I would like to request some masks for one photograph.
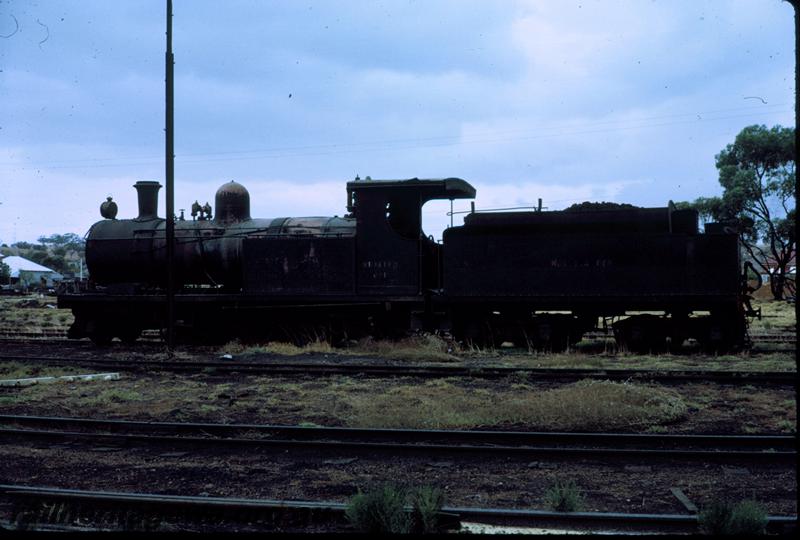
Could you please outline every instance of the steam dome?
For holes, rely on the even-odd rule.
[[[224,223],[243,221],[251,219],[250,214],[250,198],[249,193],[245,187],[233,181],[224,184],[216,191],[215,200],[216,221]]]

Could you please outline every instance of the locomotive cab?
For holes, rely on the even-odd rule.
[[[440,267],[441,247],[425,236],[422,230],[422,207],[427,201],[475,198],[475,188],[465,181],[457,178],[438,179],[380,180],[362,179],[347,183],[347,207],[356,219],[356,250],[360,254],[357,264],[357,280],[359,294],[405,295],[422,295],[426,290],[441,289]]]

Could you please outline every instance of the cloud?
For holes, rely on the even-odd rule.
[[[34,241],[40,236],[58,233],[74,232],[83,235],[92,223],[100,219],[99,206],[107,194],[114,194],[122,209],[135,208],[136,202],[135,192],[131,187],[138,178],[128,175],[111,175],[90,181],[78,171],[70,169],[58,170],[30,167],[21,155],[26,150],[18,148],[0,148],[0,174],[12,180],[0,183],[0,242],[9,244],[18,241]]]
[[[206,113],[212,101],[218,109],[220,104],[230,107],[249,109],[259,96],[259,92],[255,85],[246,82],[232,82],[205,76],[190,72],[176,77],[175,86],[176,92],[180,92],[182,97],[181,106],[191,110],[196,113],[201,112]],[[163,90],[163,82],[158,86]]]
[[[715,195],[719,190],[713,158],[745,125],[756,123],[793,125],[793,28],[789,3],[744,0],[696,2],[584,1],[567,3],[520,0],[499,3],[462,0],[403,2],[235,2],[223,9],[213,2],[192,2],[191,7],[176,5],[176,206],[211,198],[219,184],[234,178],[253,191],[254,212],[264,216],[343,213],[344,183],[356,175],[389,178],[460,176],[480,187],[478,205],[507,206],[572,198],[603,198],[654,206],[673,198]],[[0,95],[7,114],[0,119],[0,136],[14,144],[13,155],[0,154],[0,174],[13,180],[0,187],[2,215],[30,216],[31,237],[60,230],[33,231],[35,226],[87,229],[107,191],[120,198],[120,215],[136,205],[131,184],[140,179],[163,179],[163,5],[78,2],[67,4],[41,3],[18,13],[22,31],[4,42]],[[50,27],[50,39],[40,48],[35,31],[37,18]],[[770,104],[759,108],[743,96],[761,96]]]
[[[545,206],[550,210],[559,210],[576,202],[591,201],[617,201],[619,196],[627,186],[643,184],[645,180],[625,180],[621,181],[597,183],[586,182],[574,185],[562,185],[551,183],[524,182],[495,184],[496,183],[476,184],[480,205],[476,205],[478,209],[503,207],[505,205],[531,207],[536,206],[539,198],[543,199]]]

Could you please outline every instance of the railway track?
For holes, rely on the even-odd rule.
[[[19,341],[34,341],[39,342],[44,340],[82,343],[90,343],[89,339],[81,340],[68,339],[66,330],[44,328],[38,331],[0,330],[0,340],[12,342]],[[148,343],[154,343],[161,342],[162,338],[159,332],[155,330],[143,331],[140,341]]]
[[[709,382],[724,384],[749,384],[794,385],[797,381],[797,372],[761,371],[732,371],[681,369],[657,370],[634,369],[552,368],[444,366],[414,366],[360,363],[329,363],[281,361],[280,363],[248,362],[230,360],[218,361],[194,361],[174,360],[169,362],[157,360],[117,360],[106,358],[90,358],[10,355],[2,354],[0,360],[54,366],[80,366],[100,371],[154,371],[266,375],[363,375],[375,377],[419,377],[428,378],[451,377],[469,377],[489,379],[498,379],[510,376],[527,376],[530,380],[551,381],[562,381],[588,379],[615,380],[640,380],[666,383]]]
[[[16,341],[35,340],[53,340],[73,342],[88,342],[88,340],[74,340],[68,339],[66,330],[44,328],[39,331],[19,331],[11,329],[0,330],[0,340]],[[796,344],[796,333],[792,332],[784,333],[754,333],[749,335],[750,340],[755,344],[764,343],[777,343]],[[163,341],[160,332],[156,330],[144,330],[139,340],[146,343],[157,343]],[[584,335],[583,340],[588,342],[614,339],[612,334],[600,332],[591,332]]]
[[[757,334],[749,336],[753,343],[779,343],[796,344],[796,334]]]
[[[177,509],[186,520],[186,514],[207,517],[236,515],[242,520],[267,517],[266,522],[296,523],[333,522],[341,530],[348,530],[344,516],[347,505],[339,502],[273,500],[94,491],[18,485],[0,485],[0,495],[18,505],[27,505],[29,514],[26,518],[28,530],[54,530],[79,531],[94,530],[79,518],[88,511],[96,515],[109,507],[118,513],[134,511],[159,515],[173,515]],[[438,515],[444,530],[457,531],[461,523],[471,519],[487,524],[512,524],[533,527],[555,527],[600,532],[624,531],[629,532],[697,532],[698,520],[696,514],[635,514],[592,512],[556,512],[537,510],[443,506]],[[768,516],[768,532],[785,532],[796,529],[797,516]],[[71,512],[60,508],[55,519],[53,502],[78,506],[78,510]],[[16,523],[9,523],[6,527],[13,529]]]
[[[363,453],[422,453],[426,455],[460,455],[464,454],[526,458],[545,457],[558,459],[665,460],[719,462],[793,463],[797,458],[793,436],[746,436],[601,433],[478,431],[302,427],[246,424],[169,423],[51,417],[0,415],[0,440],[68,440],[82,443],[124,446],[160,445],[202,447],[322,450],[326,452]]]

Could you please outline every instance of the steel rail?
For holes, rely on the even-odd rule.
[[[107,444],[119,443],[128,446],[134,443],[149,445],[189,446],[195,448],[200,446],[245,447],[258,447],[266,449],[288,449],[323,450],[327,453],[334,452],[367,452],[371,454],[377,452],[398,453],[422,453],[426,455],[443,455],[466,454],[509,457],[514,456],[526,458],[590,459],[607,458],[621,460],[651,460],[662,459],[679,461],[726,462],[738,462],[795,463],[798,454],[793,451],[707,450],[614,448],[605,447],[581,448],[558,446],[512,446],[488,445],[412,443],[405,442],[395,443],[352,441],[336,441],[236,438],[124,434],[103,434],[80,432],[7,429],[0,429],[0,437],[7,440],[15,437],[45,439],[61,439],[97,441]]]
[[[67,338],[67,331],[55,329],[42,329],[38,331],[0,330],[0,339],[8,339],[12,341],[22,341],[25,337],[36,338],[49,338],[55,341],[60,341],[74,343],[91,343],[88,339],[80,340],[71,339]],[[792,332],[780,334],[758,333],[748,335],[752,343],[796,343],[796,335]],[[598,332],[584,334],[583,341],[589,342],[615,339],[613,334]],[[155,341],[161,341],[162,337],[157,330],[145,330],[139,339],[144,343],[152,343]]]
[[[731,448],[758,448],[764,450],[791,450],[795,448],[796,438],[788,435],[736,435],[690,434],[642,434],[636,433],[521,431],[410,429],[330,427],[309,427],[263,424],[237,423],[228,424],[115,420],[104,419],[0,414],[0,424],[9,424],[19,426],[47,426],[63,429],[64,427],[155,432],[188,433],[200,433],[221,437],[230,436],[244,432],[252,435],[289,437],[293,439],[348,439],[420,441],[466,441],[472,444],[514,444],[631,445],[662,448],[711,447],[716,449]]]
[[[497,457],[546,458],[561,460],[579,459],[586,460],[648,461],[661,460],[685,462],[698,461],[706,463],[737,462],[774,464],[795,463],[797,458],[796,451],[731,450],[622,448],[606,446],[585,447],[482,444],[453,444],[410,441],[394,442],[378,442],[345,440],[337,441],[314,439],[235,438],[107,433],[0,428],[0,438],[7,441],[20,438],[25,439],[67,440],[108,445],[135,446],[160,445],[172,447],[213,447],[229,450],[233,448],[258,448],[266,450],[284,449],[323,451],[327,455],[333,452],[352,454],[366,453],[370,455],[377,453],[439,455],[467,455]]]
[[[217,361],[165,361],[147,360],[125,361],[89,358],[69,358],[11,355],[0,355],[0,361],[29,362],[74,366],[80,365],[117,370],[158,370],[174,372],[198,372],[209,370],[219,373],[239,373],[265,375],[341,375],[362,374],[371,376],[458,377],[469,377],[491,379],[503,378],[513,375],[522,375],[541,380],[576,380],[586,378],[609,380],[643,380],[678,383],[695,381],[712,382],[723,384],[753,384],[796,385],[797,372],[762,371],[724,371],[681,369],[652,370],[617,368],[602,369],[586,368],[477,367],[469,366],[406,366],[357,363],[324,364],[311,362],[283,362],[279,364],[251,362]]]
[[[7,496],[31,499],[61,500],[71,502],[122,505],[148,505],[164,507],[192,508],[202,510],[314,512],[342,515],[348,506],[344,503],[335,502],[208,497],[120,492],[94,491],[19,485],[0,485],[0,493]],[[444,506],[439,513],[451,516],[460,521],[467,519],[478,519],[489,523],[524,522],[532,527],[544,523],[568,526],[615,528],[644,528],[658,530],[676,527],[696,530],[699,521],[696,514],[660,514],[596,512],[556,512],[539,510]],[[788,528],[796,528],[798,516],[779,516],[769,515],[767,528],[772,531]]]

